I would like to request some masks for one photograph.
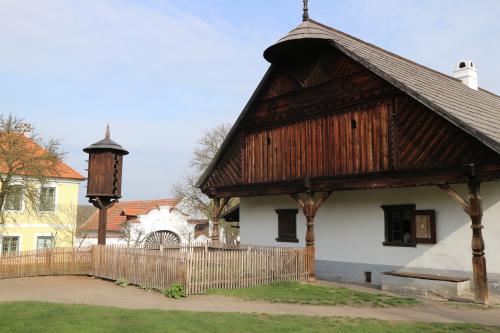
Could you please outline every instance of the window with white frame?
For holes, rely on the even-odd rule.
[[[2,238],[2,253],[9,253],[18,252],[19,250],[19,236],[5,236],[3,237]]]
[[[54,237],[52,236],[38,236],[37,239],[37,244],[36,248],[39,250],[47,249],[48,248],[52,248],[54,243]]]
[[[55,210],[56,188],[54,187],[43,187],[40,189],[39,206],[39,210],[42,211],[53,211]]]
[[[5,195],[4,205],[3,205],[5,210],[22,210],[22,205],[23,189],[21,185],[11,185],[7,187],[6,196]]]

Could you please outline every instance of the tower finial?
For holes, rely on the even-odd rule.
[[[308,5],[308,0],[303,0],[303,14],[302,18],[304,22],[305,21],[309,20]]]
[[[105,139],[110,140],[110,133],[109,124],[107,124],[105,136]]]

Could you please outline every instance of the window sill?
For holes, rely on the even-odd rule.
[[[417,244],[411,243],[407,244],[403,243],[398,243],[382,242],[383,246],[400,247],[416,247]]]
[[[276,238],[275,240],[278,242],[285,242],[294,243],[298,243],[299,241],[298,239],[282,238]]]

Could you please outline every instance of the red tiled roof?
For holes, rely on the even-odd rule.
[[[83,180],[85,179],[82,175],[62,161],[59,161],[56,165],[54,169],[49,174],[45,175],[46,177],[61,178],[68,179]],[[20,138],[22,138],[27,151],[32,151],[36,154],[40,154],[40,155],[44,152],[44,148],[39,145],[31,139],[19,133]],[[8,171],[4,161],[0,160],[0,173],[4,173]]]
[[[125,201],[116,203],[113,207],[109,208],[107,212],[107,231],[121,232],[124,223],[128,220],[134,222],[136,216],[149,213],[151,210],[156,209],[160,206],[167,206],[174,207],[179,203],[180,199],[159,199],[157,200],[131,201]],[[80,227],[80,230],[90,231],[94,231],[98,229],[99,210],[97,211]]]

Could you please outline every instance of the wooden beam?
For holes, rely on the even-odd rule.
[[[327,200],[332,193],[333,192],[326,192],[321,195],[320,196],[316,201],[314,208],[315,212],[317,212],[322,204]]]
[[[214,188],[207,188],[203,189],[204,193],[211,197],[239,197],[273,195],[278,195],[298,193],[303,193],[309,190],[317,192],[326,192],[347,190],[366,189],[396,188],[405,187],[437,185],[443,185],[467,182],[467,177],[464,173],[462,168],[458,168],[451,169],[382,172],[367,174],[349,175],[333,177],[319,177],[310,179],[310,188],[306,187],[302,180],[292,180],[283,182],[256,184],[243,184],[239,185]],[[478,167],[476,179],[482,182],[500,179],[500,163]]]
[[[444,184],[440,185],[436,185],[448,194],[452,199],[458,203],[467,214],[469,214],[469,202],[465,199],[455,190],[448,184]]]

